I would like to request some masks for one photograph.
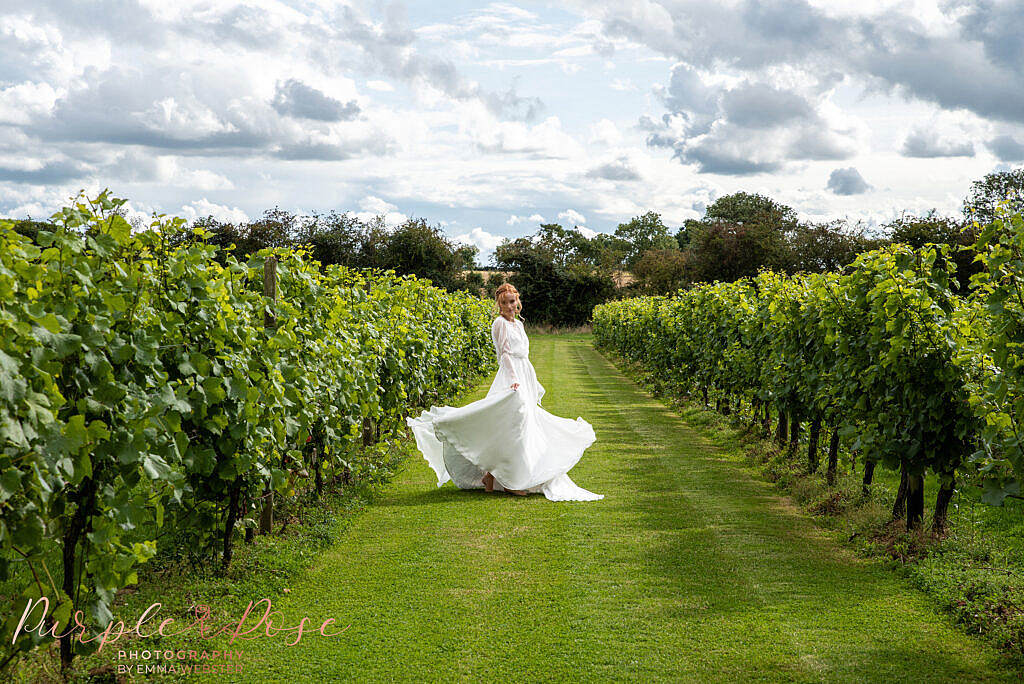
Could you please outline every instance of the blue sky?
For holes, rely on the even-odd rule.
[[[792,206],[804,220],[852,219],[881,224],[905,211],[956,214],[972,180],[1024,162],[1024,14],[1010,2],[976,1],[840,3],[810,0],[514,2],[235,2],[132,0],[7,0],[0,9],[0,214],[47,217],[79,190],[110,188],[142,220],[155,212],[245,221],[276,205],[300,213],[335,211],[384,216],[391,223],[422,216],[457,240],[478,245],[484,263],[502,238],[531,234],[542,220],[604,233],[646,210],[659,212],[671,227],[698,216],[713,199],[735,191],[760,192]]]

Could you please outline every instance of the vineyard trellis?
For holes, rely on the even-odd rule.
[[[33,242],[15,232],[11,222],[0,221],[0,580],[25,577],[19,604],[45,596],[49,602],[47,633],[14,634],[22,611],[14,611],[4,625],[5,663],[74,626],[74,612],[82,609],[101,630],[112,620],[111,605],[118,590],[138,581],[137,568],[157,552],[152,530],[171,525],[186,532],[197,547],[220,540],[224,568],[230,563],[235,529],[242,520],[251,539],[262,500],[268,504],[274,492],[293,492],[305,482],[319,494],[326,476],[346,477],[366,449],[383,449],[401,439],[405,417],[413,408],[452,395],[494,364],[490,338],[491,303],[462,292],[450,293],[415,277],[317,264],[303,250],[266,249],[241,262],[201,239],[171,248],[168,237],[186,228],[184,219],[157,215],[147,229],[135,232],[117,209],[126,202],[104,192],[94,199],[80,197],[52,217],[54,231],[40,231]],[[60,638],[62,666],[91,646]],[[277,275],[264,291],[264,269]]]
[[[818,470],[821,434],[830,435],[826,481],[834,486],[840,440],[863,459],[866,492],[876,464],[902,473],[893,513],[912,529],[921,526],[924,510],[924,478],[929,471],[940,480],[931,526],[942,532],[959,474],[983,485],[985,500],[998,505],[1006,496],[1019,496],[1024,467],[1024,447],[1019,435],[1024,409],[1024,227],[1021,215],[1005,213],[981,230],[974,248],[984,269],[972,278],[970,294],[960,297],[951,290],[956,268],[949,245],[926,245],[918,250],[899,243],[862,254],[841,273],[782,275],[768,271],[733,282],[700,284],[672,295],[618,300],[594,308],[595,342],[645,366],[679,393],[696,393],[725,413],[742,406],[747,421],[768,433],[772,411],[777,418],[775,439],[795,450],[804,425],[808,428],[807,470]]]

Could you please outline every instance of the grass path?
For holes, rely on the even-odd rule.
[[[539,495],[522,498],[442,487],[416,450],[380,501],[358,516],[336,546],[322,556],[276,605],[291,626],[303,616],[351,625],[342,635],[326,638],[313,633],[291,648],[285,635],[236,645],[245,653],[246,671],[238,681],[608,681],[1017,681],[987,645],[958,631],[925,597],[887,570],[838,548],[744,465],[721,454],[657,400],[642,391],[593,349],[590,335],[533,336],[530,356],[546,389],[545,406],[556,415],[590,420],[598,438],[570,474],[580,486],[606,495],[602,501],[550,503]],[[489,378],[460,402],[465,403],[485,396]]]

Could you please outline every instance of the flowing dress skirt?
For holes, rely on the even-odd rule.
[[[574,420],[555,416],[536,403],[536,392],[497,388],[497,377],[491,392],[484,398],[461,407],[440,406],[427,409],[418,417],[408,417],[406,421],[414,434],[417,446],[437,476],[439,487],[450,479],[461,489],[484,489],[482,479],[487,471],[495,477],[495,489],[514,489],[543,494],[551,501],[586,501],[602,499],[603,495],[591,492],[576,485],[566,473],[580,460],[583,453],[596,439],[592,426],[580,416]]]

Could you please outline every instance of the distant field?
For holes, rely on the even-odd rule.
[[[631,273],[627,271],[617,271],[613,273],[613,278],[617,287],[622,287],[629,284],[635,280]],[[506,279],[515,272],[508,271],[477,270],[465,271],[463,273],[475,272],[481,274],[485,283],[489,281],[493,274],[501,273]]]
[[[483,277],[485,284],[495,274],[500,273],[506,278],[514,272],[497,271],[487,270],[471,270],[467,271],[463,271],[463,273],[479,273]]]

